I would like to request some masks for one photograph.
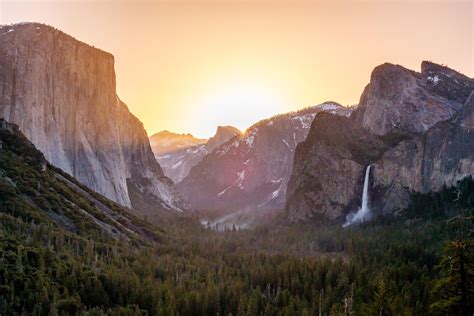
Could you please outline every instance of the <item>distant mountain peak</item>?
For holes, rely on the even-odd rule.
[[[157,137],[165,137],[163,136],[170,137],[175,137],[190,138],[197,139],[199,138],[195,138],[191,133],[178,133],[172,132],[168,130],[164,130],[156,133],[151,136],[150,137],[150,138]],[[202,140],[206,140],[204,139],[199,139]]]
[[[213,151],[213,150],[229,140],[230,139],[236,136],[241,134],[240,130],[232,126],[218,126],[215,135],[209,139],[207,143],[206,148],[209,153]]]
[[[240,133],[240,130],[237,128],[233,126],[227,125],[225,126],[217,126],[216,130],[216,134],[220,132],[220,131],[227,130],[231,130],[237,133]]]
[[[149,137],[150,143],[155,156],[157,156],[173,152],[179,150],[207,143],[207,139],[203,139],[195,138],[191,133],[187,133],[179,134],[165,130],[154,134]]]
[[[203,140],[197,143],[189,142],[181,148],[163,152],[156,154],[156,158],[162,167],[165,174],[169,177],[176,183],[180,182],[183,178],[187,176],[192,167],[199,163],[202,158],[213,150],[237,135],[241,133],[237,128],[230,126],[218,126],[216,129],[215,135],[208,140]],[[163,141],[165,137],[158,137],[151,141],[153,145],[153,142]],[[191,134],[182,134],[184,135],[188,135],[188,141]],[[169,137],[174,137],[169,134],[165,134]]]
[[[257,122],[241,133],[230,139],[205,156],[189,173],[178,185],[178,189],[189,198],[195,208],[200,209],[225,209],[232,205],[232,211],[267,209],[265,210],[283,208],[286,188],[291,172],[296,145],[305,139],[307,134],[316,115],[323,112],[333,115],[347,116],[351,113],[352,109],[344,107],[334,102],[326,102],[320,105],[305,108],[297,111],[280,114]]]

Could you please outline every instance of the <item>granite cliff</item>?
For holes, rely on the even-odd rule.
[[[290,220],[297,221],[312,217],[318,220],[341,220],[348,212],[356,210],[360,200],[365,169],[369,165],[373,166],[371,173],[371,193],[370,204],[375,212],[396,213],[408,206],[411,194],[438,191],[444,186],[454,185],[459,180],[474,173],[474,144],[472,138],[474,80],[446,67],[429,62],[422,62],[421,72],[415,72],[398,65],[384,64],[374,69],[370,82],[363,92],[359,105],[349,118],[322,113],[317,115],[306,140],[297,146],[293,171],[288,187],[286,209]]]
[[[44,155],[50,163],[70,174],[87,186],[124,206],[150,210],[154,208],[169,209],[180,209],[181,201],[177,196],[172,181],[165,177],[151,150],[148,138],[141,122],[129,111],[127,107],[117,96],[114,66],[114,57],[110,54],[83,43],[60,31],[45,25],[34,23],[27,23],[0,27],[0,117],[18,125],[20,129]]]

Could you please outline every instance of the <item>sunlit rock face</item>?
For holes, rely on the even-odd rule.
[[[219,126],[216,131],[215,135],[205,142],[201,142],[191,145],[192,143],[188,141],[187,143],[180,142],[180,148],[178,149],[154,151],[156,158],[163,170],[166,176],[172,179],[174,183],[178,183],[184,179],[189,173],[192,167],[193,167],[201,161],[204,156],[210,153],[217,147],[234,137],[242,133],[237,128],[230,126]],[[154,141],[158,143],[159,140],[155,138]]]
[[[396,212],[406,207],[413,192],[439,191],[443,185],[449,186],[466,176],[473,175],[474,144],[472,139],[473,109],[471,93],[474,89],[474,80],[445,67],[428,62],[423,62],[421,74],[396,65],[385,64],[376,68],[372,74],[371,81],[362,94],[360,105],[349,118],[321,114],[316,117],[306,140],[297,146],[293,171],[288,187],[286,209],[290,220],[297,221],[311,217],[323,220],[342,220],[348,212],[355,211],[360,203],[365,167],[373,164],[371,202],[373,210],[380,212]]]
[[[178,189],[188,198],[194,208],[200,209],[243,210],[274,209],[283,208],[287,184],[291,173],[295,148],[297,144],[305,139],[316,113],[323,112],[331,112],[341,116],[349,115],[351,110],[334,103],[326,103],[319,106],[308,108],[299,112],[284,114],[261,121],[253,125],[242,134],[235,137],[205,156],[178,185]]]
[[[418,73],[409,70],[397,65],[385,64],[375,68],[372,74],[370,83],[361,98],[360,106],[361,122],[363,127],[375,135],[386,135],[391,133],[408,132],[416,133],[424,132],[438,122],[448,119],[461,108],[465,97],[461,100],[454,98],[440,90],[438,86],[445,85],[447,80],[442,80],[449,77],[443,73],[434,73],[430,76],[428,72]]]
[[[114,67],[114,57],[110,54],[78,41],[60,31],[44,25],[31,23],[0,27],[0,117],[18,125],[23,133],[41,150],[49,162],[69,173],[86,185],[109,198],[129,208],[135,204],[129,193],[130,189],[141,193],[133,195],[135,199],[139,199],[144,195],[153,195],[159,202],[158,207],[173,208],[180,206],[172,184],[163,174],[152,153],[146,133],[141,122],[130,113],[126,105],[117,97]]]
[[[209,139],[206,145],[206,149],[207,153],[211,153],[214,149],[220,146],[226,142],[230,139],[236,136],[241,134],[240,130],[232,126],[218,126],[214,135],[214,136]]]

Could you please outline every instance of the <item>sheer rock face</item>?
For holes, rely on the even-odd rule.
[[[142,193],[155,195],[160,201],[162,207],[173,208],[178,206],[180,200],[174,197],[174,187],[164,175],[152,153],[146,133],[141,122],[129,112],[128,107],[117,98],[113,56],[83,43],[59,31],[44,25],[32,23],[0,27],[0,117],[18,125],[23,133],[41,150],[49,162],[76,177],[79,181],[107,197],[125,206],[132,207],[134,201],[130,199],[129,188],[139,186]]]
[[[450,186],[466,176],[474,174],[473,166],[474,144],[472,140],[473,108],[473,97],[469,97],[474,88],[474,80],[445,67],[424,61],[420,74],[395,65],[385,64],[376,68],[372,74],[371,81],[362,95],[360,104],[349,119],[320,114],[316,117],[306,140],[297,147],[292,177],[289,182],[286,207],[290,220],[296,221],[311,217],[323,220],[335,220],[343,218],[347,212],[356,210],[360,203],[365,168],[370,164],[374,166],[371,173],[371,205],[375,212],[396,212],[408,206],[410,193],[436,191],[444,185]]]
[[[218,126],[216,132],[213,137],[211,137],[208,141],[206,145],[206,149],[207,153],[211,153],[213,150],[226,142],[230,139],[236,136],[241,134],[240,130],[232,126]]]
[[[267,209],[278,209],[284,206],[286,188],[292,169],[294,153],[297,144],[305,139],[312,121],[316,113],[323,111],[333,112],[342,115],[348,115],[351,110],[334,103],[327,103],[298,112],[280,115],[257,123],[251,127],[243,134],[233,138],[207,155],[195,166],[191,170],[188,176],[178,184],[178,188],[196,209],[218,209],[232,211]]]
[[[462,81],[467,78],[459,74],[445,72],[442,68],[436,68],[430,63],[424,62],[421,73],[414,72],[397,65],[385,64],[375,68],[372,74],[370,83],[362,95],[360,105],[360,119],[362,126],[372,133],[378,135],[385,135],[403,132],[417,133],[424,132],[438,122],[449,119],[461,108],[469,93],[459,91],[459,96],[447,91],[452,86],[457,87],[452,76],[459,77]]]
[[[449,187],[466,177],[474,174],[474,92],[459,112],[450,120],[441,122],[429,129],[425,134],[417,135],[410,139],[399,143],[396,147],[387,151],[375,165],[374,178],[374,185],[383,194],[381,198],[401,195],[406,196],[411,192],[418,192],[425,193],[439,190],[445,185]],[[408,201],[403,201],[398,205],[380,204],[382,211],[387,212],[403,208]]]
[[[158,155],[155,156],[160,165],[161,165],[166,176],[170,177],[175,183],[179,183],[181,181],[188,175],[192,167],[198,164],[204,156],[212,152],[217,147],[228,141],[230,139],[242,133],[237,128],[230,126],[219,126],[214,136],[209,139],[207,143],[190,146],[177,150],[162,152]]]

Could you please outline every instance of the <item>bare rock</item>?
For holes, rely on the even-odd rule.
[[[202,142],[192,145],[188,142],[187,144],[182,144],[181,148],[168,151],[160,151],[160,154],[155,156],[157,160],[162,167],[165,175],[172,179],[176,183],[181,182],[189,173],[191,169],[201,161],[203,157],[212,152],[213,150],[234,137],[242,133],[237,128],[230,126],[218,126],[215,135],[206,142],[202,143]],[[154,141],[159,142],[156,138]]]
[[[372,164],[370,204],[375,211],[383,213],[396,213],[407,207],[412,193],[417,192],[424,193],[441,190],[444,186],[452,186],[465,177],[474,175],[474,143],[473,139],[474,117],[474,80],[446,67],[423,61],[421,73],[410,71],[400,66],[385,64],[376,68],[372,74],[371,81],[362,94],[360,105],[349,118],[321,114],[316,117],[306,140],[297,146],[292,175],[288,185],[286,209],[290,220],[302,220],[309,218],[324,220],[342,220],[349,211],[356,211],[360,203],[365,168]]]
[[[129,194],[129,186],[146,179],[150,179],[150,185],[140,188],[145,192],[151,192],[161,201],[158,207],[169,208],[179,208],[179,198],[173,198],[174,187],[166,180],[160,167],[154,158],[146,133],[141,122],[129,112],[128,107],[116,96],[116,84],[114,66],[114,57],[110,54],[83,43],[51,27],[35,23],[29,23],[0,27],[0,117],[18,125],[21,130],[45,156],[50,163],[64,170],[92,189],[125,206],[132,207],[134,203]],[[170,196],[161,196],[161,191],[166,192]]]
[[[178,188],[196,209],[218,209],[230,211],[241,211],[265,209],[270,210],[283,208],[285,201],[286,189],[292,170],[295,147],[305,139],[316,114],[320,112],[331,112],[343,116],[349,115],[351,110],[332,102],[328,102],[318,106],[308,108],[304,110],[280,115],[261,121],[248,128],[245,133],[231,139],[208,154],[195,166],[191,170],[188,176],[178,184]]]

